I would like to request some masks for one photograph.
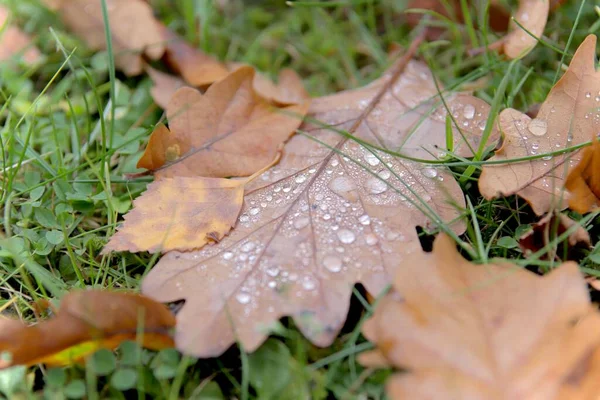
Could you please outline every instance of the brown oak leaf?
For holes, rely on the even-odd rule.
[[[416,50],[415,43],[394,69],[368,86],[313,100],[309,119],[286,145],[281,162],[264,173],[247,186],[242,211],[233,230],[220,243],[192,252],[173,251],[166,254],[142,282],[143,292],[159,301],[186,300],[177,317],[176,345],[186,353],[204,357],[219,355],[238,340],[247,351],[255,350],[266,338],[272,325],[283,316],[291,316],[301,331],[315,344],[325,346],[332,342],[345,321],[353,285],[360,281],[374,296],[385,288],[398,262],[421,248],[415,227],[449,223],[457,233],[464,229],[460,218],[464,202],[463,194],[449,171],[435,166],[407,160],[367,146],[363,141],[410,156],[433,161],[446,147],[445,123],[448,114],[439,98],[431,73],[425,65],[407,58]],[[469,147],[476,146],[489,109],[487,103],[470,96],[447,93],[446,103],[465,137],[473,139],[468,146],[455,126],[456,153],[471,154]],[[338,130],[345,130],[354,136],[342,136]]]
[[[567,71],[551,90],[536,118],[532,119],[525,114],[513,109],[507,109],[501,112],[498,118],[498,123],[504,139],[503,145],[490,160],[494,162],[507,161],[496,165],[484,165],[479,182],[479,188],[483,196],[488,199],[516,194],[525,199],[537,215],[545,214],[553,207],[563,208],[562,200],[567,196],[564,190],[564,181],[570,168],[574,167],[581,158],[580,151],[511,163],[511,159],[541,155],[565,149],[592,140],[600,130],[600,119],[597,114],[600,103],[600,75],[595,68],[595,55],[596,37],[590,34],[576,52]]]
[[[600,204],[600,142],[595,140],[592,146],[585,148],[580,162],[570,171],[565,183],[565,187],[569,192],[569,208],[580,213],[586,213],[596,209]]]
[[[503,260],[482,266],[470,263],[457,252],[455,243],[446,235],[440,235],[435,241],[432,253],[418,252],[401,262],[396,270],[392,291],[379,302],[373,315],[363,326],[364,335],[377,346],[376,350],[361,354],[359,360],[365,365],[377,367],[391,365],[408,371],[391,376],[387,384],[387,393],[391,399],[545,399],[596,399],[600,388],[600,314],[591,304],[584,279],[575,263],[566,262],[544,278]]]
[[[301,123],[308,108],[308,102],[280,108],[271,105],[254,91],[253,84],[255,71],[249,67],[243,67],[230,74],[224,79],[214,84],[203,95],[195,89],[184,87],[176,91],[167,108],[168,129],[161,125],[153,132],[146,150],[138,163],[138,167],[152,170],[157,177],[214,177],[249,176],[267,164],[275,157],[278,146],[288,138]]]

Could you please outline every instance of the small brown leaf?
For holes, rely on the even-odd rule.
[[[194,87],[203,88],[226,77],[230,72],[226,66],[215,58],[204,53],[198,49],[192,47],[188,44],[180,37],[172,32],[160,24],[159,29],[165,43],[165,61],[175,73],[179,74],[188,85]]]
[[[0,33],[0,61],[6,61],[15,56],[19,56],[28,64],[32,64],[38,62],[41,57],[40,51],[33,45],[30,37],[15,26],[10,25],[10,10],[3,6],[0,6],[0,26],[2,30]]]
[[[575,166],[581,158],[579,150],[566,154],[511,163],[511,159],[540,155],[571,147],[592,140],[600,130],[600,119],[595,117],[597,108],[600,104],[600,73],[595,70],[595,55],[596,37],[590,34],[577,50],[567,71],[551,90],[535,120],[514,109],[507,109],[501,112],[498,118],[498,123],[503,135],[503,145],[489,161],[506,161],[506,164],[484,165],[479,181],[479,190],[486,199],[517,194],[526,200],[537,215],[542,215],[550,211],[552,207],[562,208],[566,196],[563,185],[569,169]]]
[[[138,329],[143,328],[143,346],[156,350],[173,346],[173,341],[169,333],[175,324],[175,319],[167,307],[141,295],[130,293],[89,290],[71,292],[62,299],[60,308],[56,316],[34,325],[28,325],[19,321],[8,319],[0,319],[0,353],[7,352],[11,357],[9,362],[0,362],[0,368],[16,365],[30,365],[42,363],[54,366],[65,365],[80,361],[99,348],[115,348],[124,340],[138,340]]]
[[[178,90],[169,103],[167,113],[170,131],[160,125],[153,133],[147,148],[138,165],[153,171],[156,177],[193,177],[197,176],[212,177],[247,176],[254,173],[272,160],[276,155],[278,146],[288,138],[301,123],[308,108],[308,103],[280,108],[273,107],[255,92],[252,86],[255,71],[249,67],[243,67],[211,86],[204,95],[194,89],[185,87]]]
[[[486,265],[475,265],[462,258],[449,236],[441,235],[436,239],[432,253],[419,252],[404,260],[397,268],[392,292],[380,301],[373,316],[364,325],[363,334],[378,346],[374,353],[361,354],[359,360],[366,365],[380,366],[383,360],[409,372],[393,376],[388,382],[387,391],[392,399],[554,399],[596,399],[599,383],[600,314],[590,303],[585,282],[575,263],[565,263],[543,278],[509,263],[500,261]]]
[[[569,192],[569,208],[580,213],[586,213],[596,209],[600,204],[600,141],[594,140],[592,146],[585,148],[580,162],[570,171],[565,183],[565,187]]]
[[[587,230],[566,215],[553,212],[546,215],[534,226],[532,230],[523,235],[519,240],[519,245],[525,256],[538,251],[547,246],[557,237],[561,235],[571,228],[575,229],[568,237],[567,242],[569,248],[564,249],[561,243],[558,247],[552,248],[548,255],[543,258],[554,259],[560,257],[571,248],[578,247],[591,248],[591,240]]]
[[[185,86],[189,86],[181,79],[175,76],[157,70],[146,65],[145,69],[154,84],[150,90],[152,97],[157,105],[163,109],[167,108],[170,101],[178,89]]]
[[[520,0],[518,9],[513,17],[523,28],[520,27],[515,21],[511,21],[508,34],[503,40],[503,51],[511,59],[521,57],[530,52],[536,46],[538,42],[537,38],[541,38],[543,34],[547,21],[550,7],[549,0]]]
[[[154,17],[151,7],[145,2],[141,0],[106,0],[116,67],[128,75],[137,75],[143,72],[143,54],[154,60],[159,59],[165,52],[164,39],[161,33],[161,27]],[[67,27],[86,42],[91,50],[106,50],[106,43],[102,11],[102,2],[97,0],[44,0],[47,6],[57,11],[62,20]]]
[[[248,352],[255,350],[268,336],[270,327],[283,316],[291,316],[301,331],[315,344],[325,346],[332,342],[345,321],[353,285],[360,281],[372,295],[378,295],[386,286],[399,261],[421,248],[415,227],[454,221],[451,228],[460,233],[464,228],[458,218],[464,205],[464,197],[457,183],[446,169],[412,161],[364,146],[354,138],[414,157],[433,160],[445,150],[447,110],[438,97],[439,92],[427,67],[408,58],[417,47],[414,42],[407,54],[382,78],[365,87],[315,99],[311,107],[310,120],[301,127],[302,132],[286,143],[281,162],[258,177],[246,188],[243,207],[234,229],[218,243],[192,252],[168,252],[142,282],[143,292],[160,301],[187,300],[178,315],[176,340],[178,347],[187,353],[203,357],[219,355],[238,340]],[[447,93],[446,103],[450,112],[457,115],[453,135],[458,154],[470,154],[469,147],[478,143],[481,123],[485,123],[490,106],[470,96]],[[342,136],[337,130],[348,131],[353,137]],[[464,143],[459,128],[470,143]]]

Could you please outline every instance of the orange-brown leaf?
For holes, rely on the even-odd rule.
[[[280,108],[272,106],[253,90],[254,69],[248,67],[242,67],[222,80],[214,84],[203,94],[194,89],[186,87],[179,89],[172,98],[167,109],[167,114],[170,131],[169,135],[161,126],[151,137],[158,136],[150,142],[142,158],[141,166],[151,167],[157,177],[194,176],[216,177],[245,176],[251,175],[267,164],[275,157],[278,148],[299,126],[308,108],[308,103]],[[158,165],[155,161],[165,159],[168,163]],[[164,152],[163,156],[157,156],[158,152]],[[165,140],[169,146],[164,146]]]
[[[222,63],[215,58],[204,53],[200,50],[189,45],[180,37],[161,25],[160,30],[165,42],[165,61],[173,71],[179,74],[188,85],[195,87],[202,88],[207,86],[226,77],[229,73],[228,68]]]
[[[523,28],[513,21],[510,22],[509,32],[503,40],[503,52],[510,58],[516,58],[521,57],[530,52],[538,44],[538,38],[542,37],[547,21],[550,7],[549,0],[520,0],[519,7],[513,17]]]
[[[170,333],[175,324],[175,319],[167,307],[141,295],[130,293],[90,290],[71,292],[62,299],[61,306],[56,316],[45,321],[32,325],[9,319],[0,319],[0,353],[7,352],[11,355],[11,361],[1,363],[0,368],[16,365],[30,365],[40,363],[52,365],[65,365],[82,360],[98,348],[115,348],[124,340],[136,340],[139,328],[143,328],[143,345],[153,349],[172,347],[173,343]]]
[[[128,75],[137,75],[143,72],[143,54],[152,59],[159,59],[164,53],[164,41],[159,24],[154,17],[150,5],[141,0],[106,0],[111,31],[112,42],[116,66]],[[106,44],[101,2],[97,0],[45,0],[46,4],[57,12],[66,26],[87,43],[92,50],[106,50]]]
[[[5,6],[0,6],[0,26],[3,30],[0,34],[0,61],[5,61],[15,56],[20,56],[26,63],[30,64],[38,62],[41,57],[40,51],[33,45],[30,37],[15,26],[10,25],[10,12]]]
[[[152,97],[157,105],[164,109],[166,109],[170,100],[178,89],[184,86],[188,86],[183,80],[175,76],[157,70],[146,65],[145,69],[154,84],[150,90]]]
[[[584,149],[581,161],[570,171],[565,183],[565,187],[569,192],[569,208],[580,213],[587,213],[597,208],[600,204],[600,142],[596,139],[591,146]]]
[[[537,215],[545,214],[553,207],[562,208],[565,195],[563,186],[568,170],[578,163],[581,156],[580,152],[576,152],[519,162],[510,162],[511,159],[539,155],[571,147],[592,140],[600,129],[600,119],[596,118],[595,110],[600,104],[600,75],[595,68],[595,55],[596,37],[590,34],[576,52],[567,71],[551,90],[535,119],[513,109],[507,109],[501,112],[498,123],[504,136],[503,147],[497,151],[491,161],[506,161],[506,164],[484,165],[479,182],[481,194],[488,199],[496,197],[517,194],[526,200]]]
[[[393,286],[394,291],[380,301],[373,316],[364,324],[363,334],[378,347],[376,352],[362,357],[362,363],[380,366],[383,360],[409,372],[394,376],[387,384],[388,393],[392,399],[558,399],[568,398],[564,393],[581,396],[598,386],[598,362],[600,339],[600,315],[590,302],[585,282],[575,263],[565,263],[545,277],[541,277],[513,264],[499,261],[489,265],[476,265],[462,258],[456,250],[456,245],[449,237],[442,235],[435,240],[433,253],[417,252],[398,266]],[[575,396],[570,398],[593,399]]]
[[[247,188],[241,213],[233,230],[220,243],[192,252],[168,252],[142,282],[143,292],[160,301],[186,300],[178,316],[176,340],[179,348],[188,353],[203,357],[219,355],[237,340],[249,351],[256,349],[267,337],[270,327],[283,316],[291,316],[302,332],[314,343],[321,346],[329,345],[344,324],[353,284],[360,282],[375,296],[390,282],[390,275],[405,256],[421,248],[415,226],[431,226],[431,222],[448,223],[458,218],[464,205],[463,193],[449,171],[373,150],[336,132],[345,129],[362,140],[415,157],[431,160],[445,150],[445,123],[448,112],[436,96],[439,92],[427,67],[421,63],[407,60],[406,55],[392,71],[366,87],[316,99],[311,106],[310,117],[324,124],[305,122],[301,128],[304,134],[295,136],[286,144],[281,162],[255,179]],[[472,96],[448,94],[446,102],[472,147],[477,142],[481,124],[486,120],[489,106]],[[454,126],[455,149],[461,154],[469,154],[469,148]],[[451,225],[458,233],[464,229],[461,221]]]

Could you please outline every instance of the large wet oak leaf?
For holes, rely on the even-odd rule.
[[[41,54],[38,48],[32,44],[32,38],[17,27],[10,24],[11,12],[5,7],[0,5],[0,61],[6,61],[16,56],[21,57],[24,62],[28,64],[32,64],[38,62],[41,58]]]
[[[590,302],[585,281],[575,263],[565,263],[546,276],[542,277],[507,262],[500,261],[485,265],[478,265],[468,262],[457,252],[455,243],[445,234],[436,239],[432,253],[417,252],[399,263],[393,283],[393,290],[379,302],[372,317],[364,325],[363,334],[378,347],[374,351],[361,354],[361,363],[377,367],[391,365],[408,371],[392,376],[386,385],[390,399],[545,399],[596,399],[600,388],[600,315]]]
[[[144,64],[143,55],[155,60],[160,58],[165,51],[164,40],[161,27],[158,21],[154,18],[152,8],[143,0],[106,0],[107,8],[116,67],[129,76],[142,74]],[[93,50],[107,50],[103,16],[102,11],[102,2],[98,0],[43,0],[49,7],[56,11],[67,28],[84,41]]]
[[[496,162],[507,161],[497,165],[484,165],[479,182],[479,188],[483,196],[488,199],[516,194],[525,199],[537,215],[546,214],[553,206],[562,207],[562,200],[566,195],[564,191],[564,181],[570,168],[574,167],[581,158],[580,151],[512,163],[510,159],[535,156],[568,148],[592,140],[600,130],[600,74],[595,69],[595,55],[596,37],[590,34],[576,52],[567,71],[551,90],[535,119],[513,109],[507,109],[501,112],[498,123],[504,139],[502,146],[490,160]]]
[[[247,186],[241,213],[233,230],[220,243],[192,252],[173,251],[166,254],[142,282],[143,292],[161,302],[186,300],[177,317],[176,343],[183,352],[203,357],[217,356],[238,340],[246,350],[253,351],[266,339],[272,326],[282,317],[291,316],[301,331],[315,344],[325,346],[332,342],[344,323],[353,286],[360,281],[372,295],[377,295],[389,284],[391,275],[400,261],[407,255],[421,250],[415,227],[449,223],[458,233],[464,229],[460,219],[464,203],[464,196],[449,170],[395,157],[381,151],[374,150],[340,134],[339,130],[345,130],[362,140],[415,157],[432,160],[445,151],[447,112],[439,98],[431,73],[424,64],[403,58],[394,71],[365,87],[313,100],[308,120],[286,145],[281,161]],[[489,109],[487,103],[467,95],[447,94],[446,101],[465,137],[472,139],[471,147],[476,146]],[[455,128],[456,152],[470,155],[469,147]]]
[[[153,133],[142,157],[138,163],[138,167],[153,170],[156,177],[193,177],[197,176],[212,177],[247,176],[253,174],[269,163],[276,155],[279,145],[295,132],[307,112],[309,102],[285,107],[274,107],[254,91],[253,84],[255,72],[251,67],[242,67],[210,87],[204,95],[197,90],[187,87],[178,89],[171,99],[167,108],[169,130],[160,125]]]
[[[8,367],[12,365],[31,365],[41,363],[55,366],[66,365],[80,361],[99,348],[115,349],[121,342],[128,340],[140,340],[144,346],[156,350],[173,346],[172,331],[175,324],[175,318],[166,306],[146,297],[132,293],[89,290],[71,292],[62,299],[59,311],[51,318],[33,325],[10,319],[0,319],[0,353],[8,352],[10,356],[9,361],[4,360],[0,361],[0,368]]]

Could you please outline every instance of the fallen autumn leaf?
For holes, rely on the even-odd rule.
[[[455,243],[448,236],[442,235],[436,239],[432,253],[419,252],[404,260],[396,270],[392,292],[379,302],[372,317],[364,325],[363,332],[368,339],[376,344],[377,349],[360,355],[359,359],[364,365],[378,367],[391,365],[408,371],[389,378],[386,391],[391,399],[545,399],[596,399],[600,386],[600,315],[590,302],[585,281],[575,263],[566,262],[546,276],[541,277],[507,262],[501,261],[485,265],[476,265],[467,261],[457,252]]]
[[[177,315],[177,347],[189,354],[206,357],[219,355],[237,340],[249,351],[255,350],[267,337],[270,326],[283,316],[292,316],[300,330],[314,343],[323,347],[331,343],[344,323],[353,285],[360,281],[372,294],[378,294],[390,281],[389,275],[403,257],[421,248],[415,227],[450,222],[456,232],[464,230],[459,219],[464,203],[462,192],[450,173],[444,169],[405,160],[365,147],[353,139],[341,136],[337,130],[346,130],[355,137],[410,156],[435,160],[446,144],[445,124],[447,112],[437,97],[438,92],[430,72],[425,65],[407,59],[415,49],[414,45],[390,73],[363,88],[313,100],[309,120],[287,144],[281,162],[261,175],[247,187],[241,214],[234,229],[221,242],[198,251],[167,253],[143,281],[143,292],[159,301],[167,302],[185,299],[185,305]],[[456,153],[470,155],[469,146],[476,146],[489,109],[486,103],[471,96],[448,94],[446,103],[471,144],[465,143],[455,127],[454,133]]]
[[[577,50],[567,71],[551,90],[535,120],[515,109],[506,109],[499,114],[498,123],[503,135],[503,145],[490,160],[494,162],[507,161],[497,165],[484,165],[479,181],[479,189],[486,199],[517,194],[528,202],[537,215],[545,214],[553,207],[562,208],[565,195],[564,183],[568,170],[576,165],[582,156],[578,151],[554,156],[550,155],[534,159],[516,162],[509,162],[513,159],[536,156],[561,150],[584,143],[593,139],[600,130],[600,120],[597,116],[597,109],[600,104],[600,75],[595,68],[595,55],[596,37],[590,34]]]
[[[10,319],[0,319],[0,353],[7,352],[10,356],[10,361],[0,360],[0,368],[16,365],[30,365],[42,363],[54,366],[65,365],[80,361],[99,348],[115,349],[121,342],[128,340],[139,340],[138,334],[141,327],[142,345],[156,350],[173,346],[171,331],[175,324],[175,319],[167,307],[146,297],[134,293],[88,290],[72,292],[63,297],[60,309],[54,317],[33,325]]]

